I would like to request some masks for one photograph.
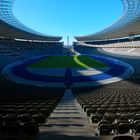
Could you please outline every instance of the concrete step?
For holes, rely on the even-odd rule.
[[[48,119],[47,124],[45,127],[41,127],[41,131],[40,138],[41,136],[46,134],[49,138],[54,137],[54,135],[61,136],[72,136],[81,137],[81,136],[90,138],[95,136],[93,127],[90,123],[89,120],[82,109],[81,108],[75,97],[73,95],[71,90],[66,90],[66,91],[62,99],[54,111]]]

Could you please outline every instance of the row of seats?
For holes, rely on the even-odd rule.
[[[132,42],[132,39],[128,38],[122,38],[124,39],[120,38],[122,39],[116,39],[112,40],[114,39],[110,40],[106,40],[92,41],[86,42],[84,43],[95,45],[103,45],[108,44],[119,43],[123,43]],[[140,37],[134,37],[133,41],[140,41]]]
[[[0,125],[0,138],[1,140],[10,139],[8,138],[12,139],[17,140],[15,139],[20,139],[20,138],[24,139],[24,136],[26,140],[28,136],[29,137],[33,137],[38,135],[39,133],[39,128],[37,124],[33,122],[27,122],[29,123],[22,124],[22,125],[18,123],[8,123],[4,125]]]
[[[40,133],[40,127],[46,125],[47,119],[56,106],[63,95],[65,89],[52,89],[48,88],[34,87],[25,85],[21,85],[13,82],[11,82],[5,79],[0,74],[0,140],[4,140],[8,138],[17,139],[24,139],[26,140],[30,138],[28,137],[32,137],[32,139]]]
[[[133,137],[128,135],[129,136],[125,135],[127,136],[117,136],[113,137],[113,139],[111,140],[140,140],[140,137],[136,139],[136,138]]]
[[[122,134],[130,134],[134,135],[133,134],[137,135],[140,134],[140,120],[135,121],[132,123],[128,121],[123,120],[119,120],[113,123],[112,123],[109,121],[103,120],[98,123],[98,127],[97,130],[98,128],[98,133],[96,134],[102,135],[106,135],[115,134],[113,135],[117,134],[115,135]]]
[[[125,83],[123,80],[122,85],[120,81],[120,83],[115,83],[111,85],[107,85],[102,87],[92,88],[88,90],[90,91],[84,90],[78,90],[74,89],[73,91],[76,95],[76,97],[78,101],[88,117],[89,117],[91,123],[96,127],[97,133],[99,135],[107,135],[111,134],[115,135],[122,134],[136,134],[140,133],[140,89],[138,85],[130,82],[125,81]]]
[[[26,59],[26,57],[21,54],[20,53],[10,49],[11,48],[3,47],[5,46],[0,46],[0,54],[2,54],[8,57],[10,57],[20,59]]]
[[[0,39],[0,50],[9,51],[13,51],[19,53],[23,53],[25,51],[26,53],[30,53],[32,50],[32,53],[35,52],[39,54],[39,52],[41,52],[45,51],[47,55],[48,54],[54,54],[58,53],[56,54],[62,53],[63,47],[63,43],[61,42],[39,42],[23,41],[14,40],[8,39],[10,40],[6,39]]]
[[[64,93],[56,94],[52,95],[54,94],[48,93],[44,95],[39,97],[35,95],[33,96],[24,95],[26,100],[20,101],[22,100],[17,100],[14,102],[6,102],[0,103],[0,139],[5,139],[9,138],[18,139],[22,138],[23,139],[29,139],[25,137],[33,137],[38,135],[40,131],[40,126],[46,126],[47,119],[50,115],[53,110],[54,110]]]
[[[98,46],[94,46],[94,47],[87,44],[88,45],[80,45],[78,44],[74,45],[74,47],[75,51],[76,51],[82,54],[90,54],[92,55],[99,54],[99,52],[97,52],[97,48],[101,48],[106,52],[114,53],[115,54],[130,55],[139,55],[140,49],[139,50],[140,46],[140,42],[136,42],[134,43],[130,43],[132,44],[126,43],[122,44],[124,43],[117,44],[119,43],[114,44]]]
[[[25,103],[21,105],[20,102],[18,105],[17,103],[10,105],[12,104],[5,105],[1,104],[3,105],[0,105],[0,114],[4,115],[7,114],[12,114],[12,113],[20,115],[20,114],[25,113],[25,114],[28,113],[32,113],[30,114],[37,113],[39,110],[40,112],[43,111],[45,109],[47,110],[48,108],[48,111],[52,111],[55,107],[57,104],[59,100],[55,98],[55,99],[50,100],[52,101],[42,101],[42,103],[35,103],[35,102],[31,104],[30,105],[30,101],[29,103]]]

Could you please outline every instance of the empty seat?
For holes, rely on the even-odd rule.
[[[129,123],[120,123],[116,126],[116,130],[117,134],[124,134],[129,133],[131,128]]]
[[[86,111],[87,108],[91,108],[91,105],[83,105],[84,112],[85,111]]]
[[[116,136],[111,140],[133,140],[135,139],[131,136]]]
[[[112,131],[114,128],[112,124],[100,124],[98,128],[99,134],[100,135],[109,135]]]
[[[28,112],[30,115],[34,115],[38,113],[39,111],[36,109],[29,109]]]
[[[46,116],[47,118],[50,114],[51,110],[49,109],[40,109],[39,112],[40,113]]]
[[[140,134],[140,122],[138,123],[137,123],[133,126],[132,131],[135,135]]]
[[[36,123],[25,123],[22,127],[22,129],[23,135],[28,136],[34,136],[38,135],[39,131],[39,128]]]
[[[101,114],[105,114],[107,109],[105,108],[97,108],[97,113]]]
[[[0,123],[0,140],[3,139],[4,129],[4,127],[2,123]]]
[[[34,115],[33,116],[33,120],[38,124],[45,124],[46,122],[46,118],[47,120],[46,116],[45,116],[42,114],[36,114]]]
[[[117,112],[117,108],[108,108],[106,112],[109,113],[116,113]]]
[[[23,114],[27,114],[29,112],[25,109],[18,109],[17,112],[19,115]]]
[[[14,123],[14,122],[18,123],[19,121],[18,116],[15,114],[16,115],[12,114],[7,114],[7,115],[2,117],[4,122],[7,123]]]
[[[103,118],[103,119],[107,121],[114,122],[117,117],[117,115],[115,114],[110,113],[106,113]]]
[[[92,113],[94,114],[91,114],[90,119],[91,117],[91,122],[94,123],[98,123],[100,121],[102,121],[100,120],[104,117],[103,116],[102,114],[95,113],[97,114]]]
[[[86,110],[87,116],[90,116],[91,114],[96,112],[96,109],[92,108],[89,108]]]
[[[131,114],[127,113],[123,114],[125,113],[121,113],[118,117],[119,120],[130,120],[131,118]]]
[[[11,124],[7,123],[2,127],[4,128],[3,131],[5,137],[19,137],[21,133],[21,129],[20,124],[16,123],[9,123]]]
[[[19,117],[20,121],[23,123],[31,122],[32,120],[32,116],[29,114],[21,114]]]
[[[140,114],[137,113],[133,115],[132,118],[133,121],[138,120],[140,120]]]

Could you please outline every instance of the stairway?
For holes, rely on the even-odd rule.
[[[56,108],[49,118],[48,117],[47,126],[43,128],[45,129],[41,129],[41,137],[43,137],[43,132],[44,134],[44,139],[51,139],[56,137],[58,139],[59,136],[60,138],[61,136],[61,140],[63,139],[62,137],[67,136],[68,137],[67,139],[71,137],[80,137],[80,139],[86,137],[90,138],[94,136],[94,134],[92,126],[90,124],[88,119],[85,115],[79,104],[75,98],[74,97],[70,89],[68,90],[66,90],[65,94]]]

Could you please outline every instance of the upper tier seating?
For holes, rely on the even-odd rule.
[[[105,45],[108,44],[106,45],[111,44],[115,43],[113,44],[118,43],[125,43],[135,41],[140,41],[140,37],[135,37],[134,39],[124,38],[117,39],[107,40],[101,40],[93,41],[85,42],[86,44],[99,45]]]

